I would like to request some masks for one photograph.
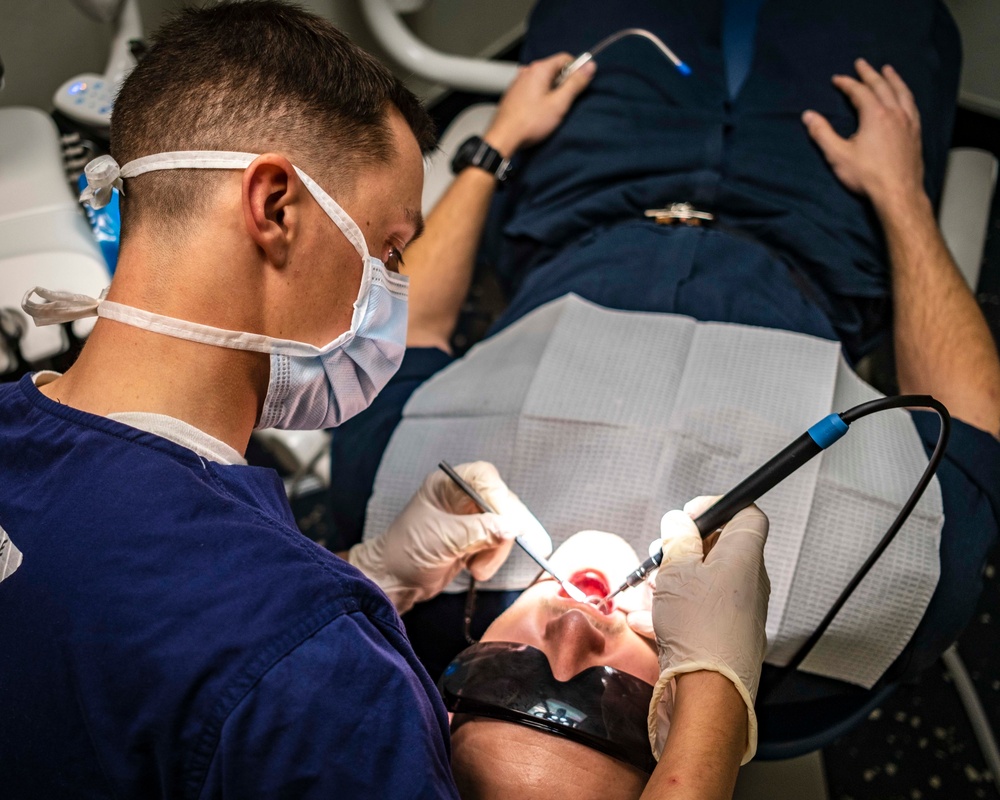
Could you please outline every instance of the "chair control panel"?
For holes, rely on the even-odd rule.
[[[56,92],[53,101],[57,109],[73,119],[92,126],[107,128],[110,124],[110,117],[117,86],[103,75],[93,74],[82,74],[74,77],[64,83]]]

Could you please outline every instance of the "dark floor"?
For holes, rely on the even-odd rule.
[[[860,727],[823,751],[831,800],[920,800],[924,798],[945,798],[961,800],[968,798],[994,798],[998,796],[952,682],[941,662],[925,672],[915,685],[902,687]],[[959,652],[976,686],[995,732],[1000,721],[1000,668],[1000,589],[993,564],[986,570],[989,579],[973,621],[958,643]]]

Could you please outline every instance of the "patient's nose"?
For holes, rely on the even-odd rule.
[[[605,635],[595,628],[585,611],[572,609],[550,620],[545,628],[544,635],[545,650],[553,675],[557,680],[565,681],[587,668],[598,663],[596,657],[601,655],[605,650],[607,643]]]

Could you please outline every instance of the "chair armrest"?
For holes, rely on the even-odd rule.
[[[947,245],[970,288],[975,291],[978,283],[992,200],[997,178],[998,160],[991,152],[973,148],[953,148],[949,154],[939,214],[939,224]]]

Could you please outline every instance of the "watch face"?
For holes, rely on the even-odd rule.
[[[499,182],[503,182],[508,177],[510,170],[509,161],[503,158],[498,151],[493,148],[480,137],[474,135],[460,145],[451,163],[452,172],[457,174],[469,166],[480,168],[493,175]]]
[[[453,170],[457,172],[471,164],[473,158],[479,149],[482,142],[482,138],[474,136],[468,139],[462,144],[457,152],[452,164]]]

